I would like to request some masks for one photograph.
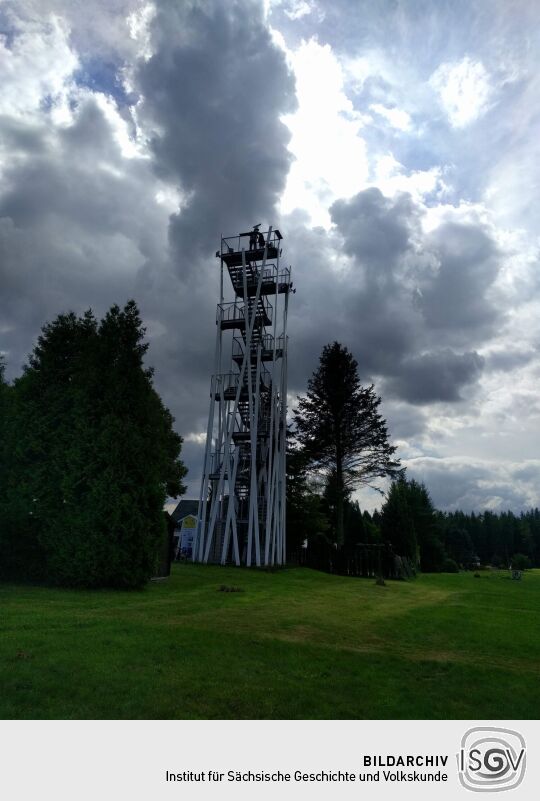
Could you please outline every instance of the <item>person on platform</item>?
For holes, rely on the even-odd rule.
[[[259,229],[261,224],[258,224],[253,227],[253,229],[250,233],[249,246],[250,251],[252,250],[256,250],[257,248],[258,237],[260,236]]]

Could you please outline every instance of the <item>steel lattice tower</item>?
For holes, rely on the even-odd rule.
[[[264,234],[255,226],[253,231],[221,239],[221,249],[215,255],[221,260],[220,298],[216,318],[217,329],[214,374],[211,379],[210,406],[198,515],[198,527],[193,547],[193,561],[252,566],[283,564],[286,558],[285,491],[287,356],[287,315],[289,294],[292,290],[291,268],[280,268],[281,233],[271,228]],[[224,283],[225,267],[231,280],[235,300],[224,303]]]

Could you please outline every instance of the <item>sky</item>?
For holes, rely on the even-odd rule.
[[[540,12],[534,0],[154,0],[0,0],[0,345],[11,380],[19,375],[43,324],[68,310],[104,312],[114,303],[137,300],[145,323],[156,385],[184,438],[182,457],[189,469],[187,498],[198,495],[208,409],[219,283],[217,251],[221,234],[233,235],[259,222],[279,228],[297,292],[291,298],[289,317],[289,407],[303,393],[324,345],[337,339],[354,353],[363,385],[374,383],[393,443],[411,478],[424,481],[438,509],[519,510],[540,504],[540,273],[538,266],[540,223]],[[379,495],[363,492],[359,501],[367,509],[380,505]]]

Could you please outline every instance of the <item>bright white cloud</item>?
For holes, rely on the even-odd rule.
[[[285,13],[289,18],[294,20],[299,19],[313,12],[313,4],[304,0],[295,0],[291,4],[289,8],[285,9]]]
[[[403,165],[398,162],[392,154],[388,153],[375,159],[372,168],[372,183],[381,189],[385,195],[392,196],[399,192],[407,192],[418,202],[423,202],[426,196],[435,193],[442,198],[447,190],[446,184],[443,179],[443,169],[437,166],[426,170],[417,170],[407,171]]]
[[[69,31],[65,23],[57,17],[51,15],[47,21],[27,23],[22,31],[17,35],[14,47],[8,47],[6,40],[0,39],[0,72],[2,76],[2,91],[0,95],[0,113],[19,118],[26,118],[39,112],[44,100],[57,109],[65,108],[67,92],[72,75],[79,65],[78,57],[72,50],[68,41]]]
[[[320,45],[314,38],[288,54],[295,74],[299,107],[297,113],[283,118],[292,135],[289,147],[295,158],[282,200],[282,210],[285,214],[297,207],[306,209],[311,216],[313,224],[329,225],[328,208],[336,198],[353,196],[365,183],[368,176],[368,163],[365,143],[359,133],[364,121],[344,92],[344,74],[339,61],[329,45]]]
[[[402,131],[409,131],[411,127],[411,119],[409,114],[404,110],[396,108],[389,108],[379,103],[369,105],[370,109],[387,120],[392,127]]]
[[[134,40],[138,46],[138,51],[137,55],[147,60],[151,57],[152,53],[150,31],[150,24],[156,13],[156,6],[152,3],[148,3],[129,14],[126,20],[130,38]]]
[[[441,105],[446,113],[452,126],[457,128],[464,127],[477,119],[485,113],[488,108],[493,92],[488,75],[482,63],[466,57],[459,63],[442,63],[432,75],[429,82],[438,94]]]

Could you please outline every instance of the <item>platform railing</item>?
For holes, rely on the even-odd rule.
[[[238,337],[233,337],[232,344],[232,356],[233,360],[243,359],[245,354],[245,344],[242,338]],[[252,350],[255,354],[260,341],[261,350],[268,352],[274,350],[274,336],[271,334],[264,334],[261,339],[257,341],[252,348]],[[276,351],[282,351],[285,343],[285,337],[282,335],[275,339],[275,345]]]
[[[240,373],[231,372],[222,374],[216,375],[216,395],[227,392],[234,391],[238,388],[240,381]],[[272,375],[266,368],[260,369],[259,384],[259,388],[270,389],[272,382]],[[243,373],[242,387],[247,387],[250,373]],[[251,374],[253,382],[255,378],[255,370],[252,368]]]
[[[250,240],[254,232],[245,232],[238,235],[229,237],[222,237],[221,244],[221,255],[225,256],[232,253],[237,253],[244,249],[247,251],[254,248],[250,248]],[[261,231],[260,234],[264,240],[264,244],[259,245],[259,236],[257,233],[257,245],[256,249],[262,249],[266,244],[269,248],[279,249],[281,237],[279,231],[274,230],[270,232],[268,231]]]
[[[232,321],[245,322],[246,318],[245,313],[245,306],[244,302],[233,301],[217,305],[217,322],[230,322]],[[271,303],[265,298],[261,297],[255,309],[256,316],[258,316],[260,308],[262,307],[267,318],[271,321],[273,308]],[[252,313],[252,310],[255,305],[252,300],[248,300],[249,313]]]

